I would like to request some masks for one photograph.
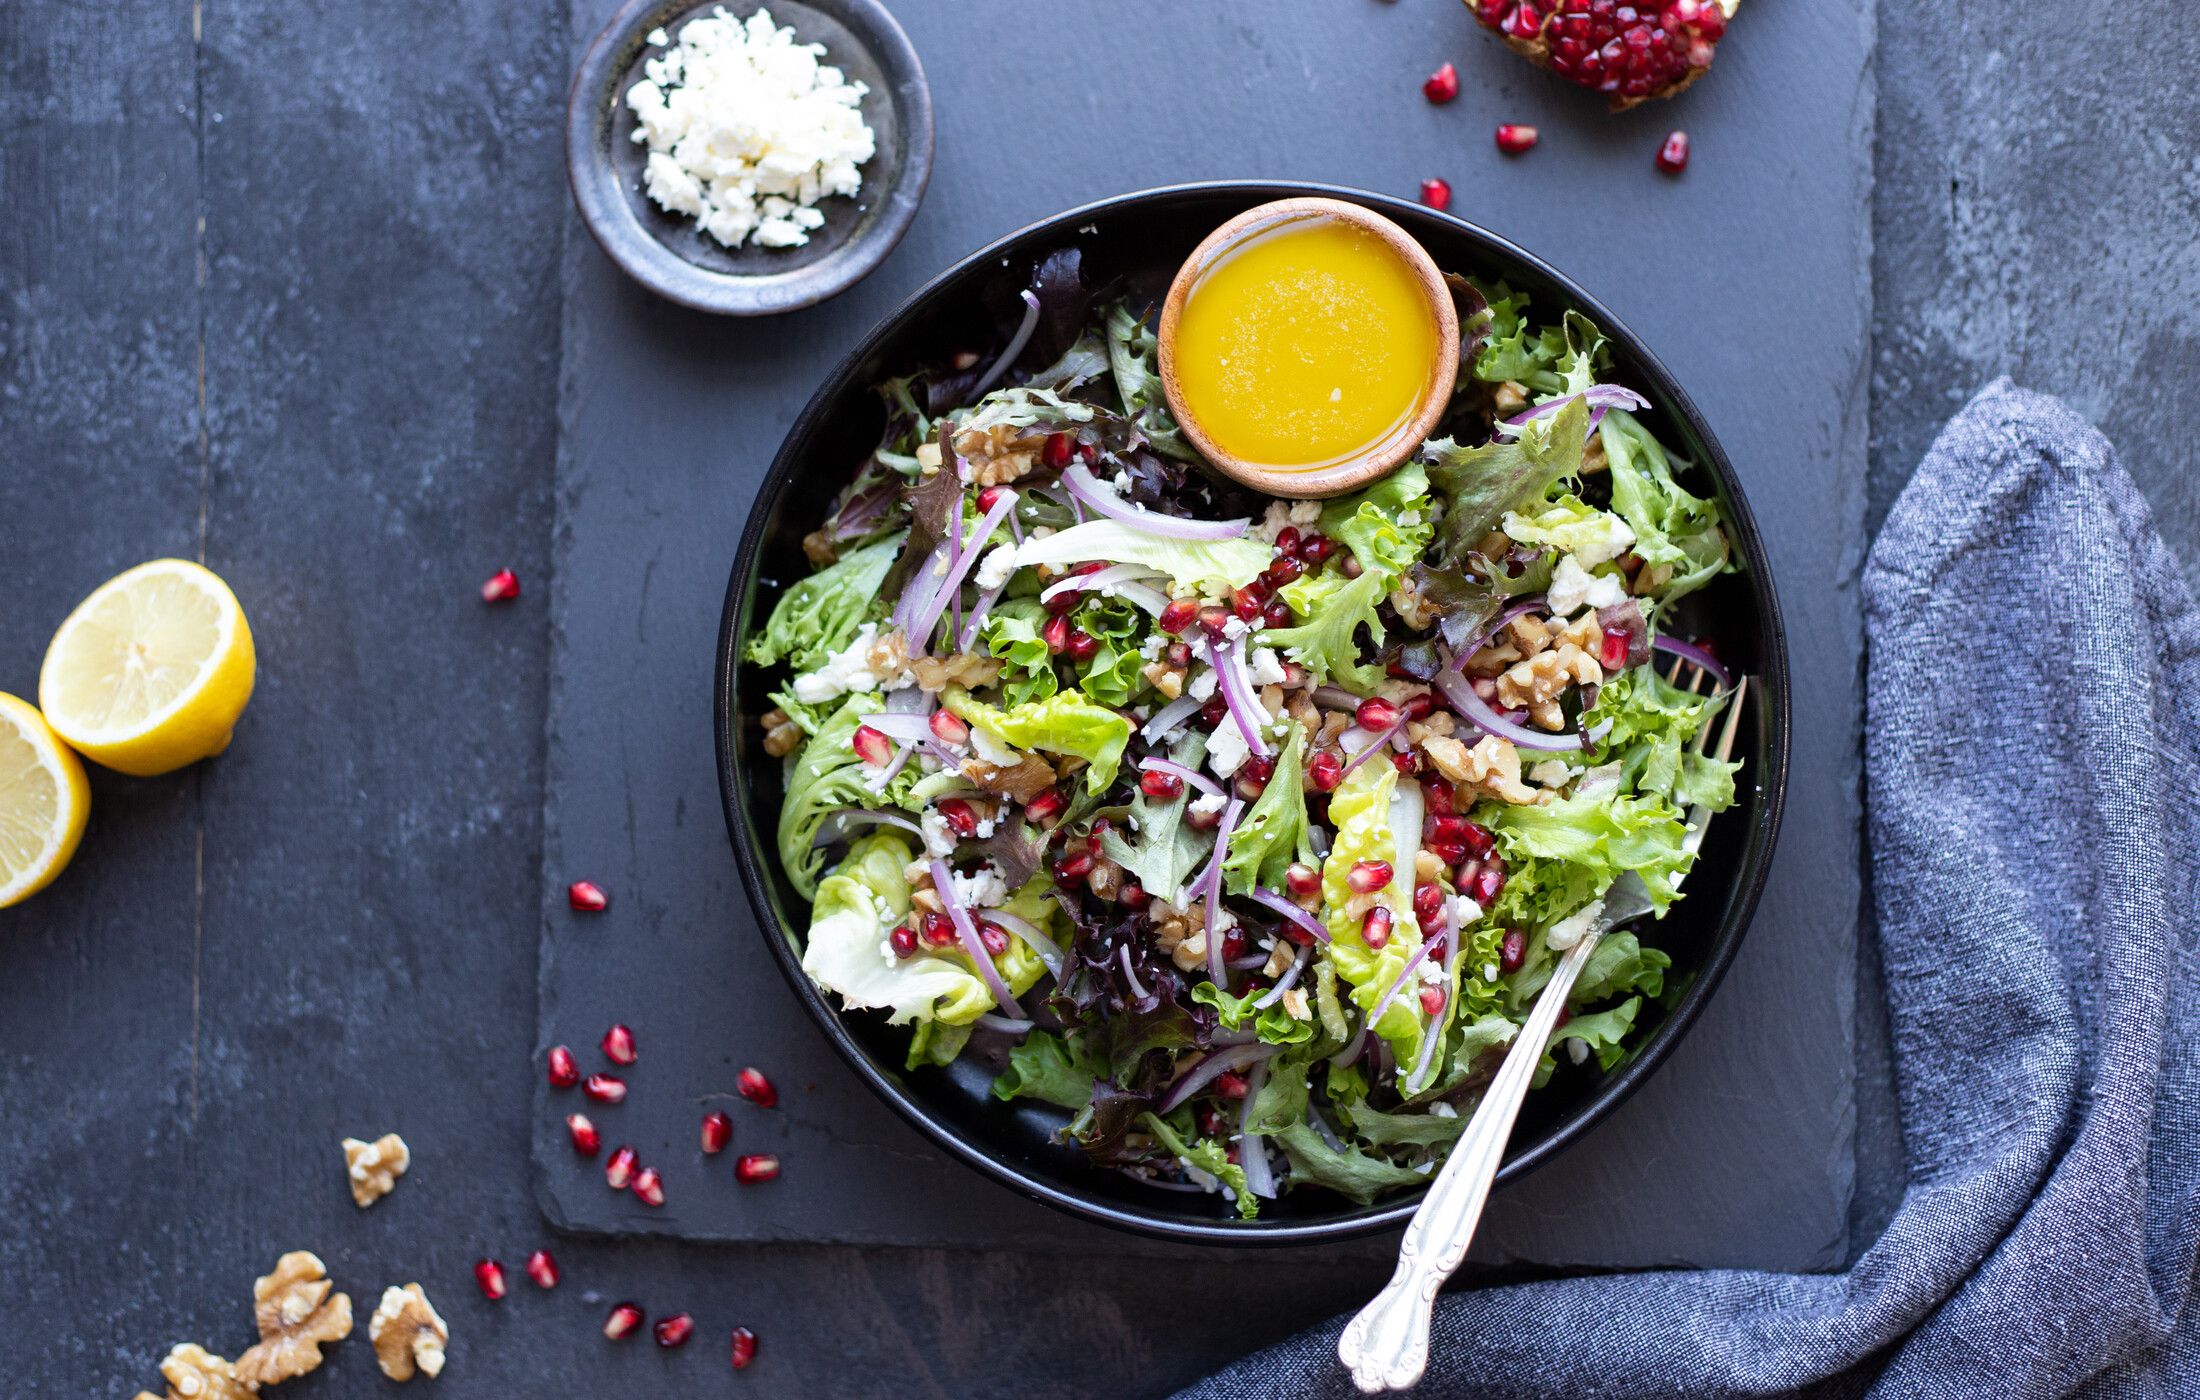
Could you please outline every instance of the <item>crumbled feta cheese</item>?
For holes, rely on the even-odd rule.
[[[1253,650],[1248,660],[1247,670],[1251,684],[1256,687],[1283,683],[1287,677],[1281,660],[1272,648],[1258,647]]]
[[[921,815],[920,824],[927,854],[933,857],[944,858],[954,851],[957,840],[955,834],[936,809],[928,807]]]
[[[993,817],[987,817],[978,820],[975,829],[976,837],[981,840],[990,838],[994,834],[998,824],[998,819]]]
[[[1601,915],[1604,901],[1600,896],[1573,914],[1553,925],[1546,934],[1546,946],[1556,952],[1564,952],[1571,949],[1589,932]]]
[[[880,678],[868,668],[868,655],[876,639],[876,624],[864,623],[846,647],[829,657],[818,670],[796,676],[793,685],[795,697],[806,705],[819,705],[850,692],[870,692],[879,689]]]
[[[1246,635],[1250,629],[1248,624],[1244,620],[1233,615],[1225,621],[1223,629],[1224,637],[1228,639],[1240,638]]]
[[[993,863],[987,862],[973,874],[951,872],[952,891],[955,897],[966,909],[998,907],[1006,902],[1010,894],[1002,873]]]
[[[798,247],[825,221],[815,204],[829,195],[855,196],[861,186],[860,167],[875,155],[875,136],[859,110],[868,88],[822,60],[827,52],[821,44],[797,44],[794,29],[778,27],[766,8],[742,21],[720,7],[682,27],[675,45],[661,28],[648,41],[663,52],[644,61],[644,78],[629,89],[625,100],[637,123],[631,139],[649,148],[643,188],[663,209],[693,218],[705,233],[728,248],[753,240],[766,247]]]
[[[1281,529],[1292,520],[1290,507],[1283,501],[1270,501],[1261,519],[1249,528],[1247,537],[1262,543],[1272,545]]]
[[[1591,576],[1572,554],[1561,556],[1546,596],[1553,618],[1571,616],[1585,605],[1598,608],[1614,606],[1624,601],[1626,596],[1622,581],[1614,576]]]
[[[1203,820],[1220,812],[1224,804],[1224,797],[1219,793],[1208,793],[1193,799],[1188,806],[1188,813]]]
[[[1321,502],[1312,500],[1299,500],[1290,504],[1287,514],[1287,523],[1302,527],[1318,523],[1321,512]]]
[[[1589,1056],[1589,1049],[1587,1043],[1581,1039],[1576,1037],[1566,1039],[1564,1043],[1571,1062],[1576,1065],[1584,1064]]]
[[[1500,969],[1498,963],[1484,963],[1482,970],[1482,977],[1484,981],[1494,983],[1499,979]]]
[[[1482,906],[1469,895],[1455,893],[1448,901],[1453,921],[1462,928],[1471,924],[1481,917]]]
[[[1563,761],[1556,759],[1544,759],[1528,770],[1528,778],[1540,786],[1552,788],[1563,786],[1572,779],[1572,771]]]
[[[1139,657],[1148,662],[1158,660],[1167,642],[1166,636],[1158,631],[1148,635],[1139,648]]]
[[[1014,573],[1016,548],[1013,544],[1002,544],[989,551],[982,559],[976,571],[975,582],[979,589],[988,591],[1003,587]]]
[[[1219,777],[1230,778],[1249,756],[1249,745],[1234,721],[1226,720],[1217,726],[1209,742],[1206,755],[1207,764]]]
[[[1191,678],[1184,691],[1192,698],[1203,702],[1213,696],[1218,683],[1217,673],[1210,667],[1200,671]]]
[[[1408,509],[1400,513],[1396,519],[1396,525],[1402,529],[1410,529],[1422,523],[1423,517],[1418,510]]]

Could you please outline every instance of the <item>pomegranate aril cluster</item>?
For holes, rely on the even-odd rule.
[[[1727,24],[1727,13],[1716,0],[1673,0],[1669,3],[1629,3],[1625,0],[1476,0],[1477,17],[1534,60],[1572,82],[1604,94],[1616,109],[1677,91],[1709,66]]]

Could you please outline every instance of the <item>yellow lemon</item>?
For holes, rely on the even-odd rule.
[[[102,585],[64,620],[45,656],[38,695],[47,721],[78,753],[104,766],[139,777],[162,774],[224,751],[255,684],[255,653],[250,629],[237,599],[219,577],[194,562],[162,558],[133,568]]]
[[[84,769],[76,756],[31,705],[11,695],[0,693],[0,909],[20,902],[49,884],[69,862],[79,845],[89,812],[89,792]]]

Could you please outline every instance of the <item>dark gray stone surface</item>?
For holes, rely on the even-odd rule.
[[[1542,253],[1608,298],[1690,387],[1737,464],[1774,554],[1796,665],[1794,772],[1781,848],[1758,920],[1722,993],[1658,1077],[1586,1142],[1495,1200],[1476,1247],[1482,1260],[1635,1267],[1675,1262],[1828,1268],[1843,1254],[1850,1188],[1857,623],[1848,583],[1861,545],[1869,182],[1868,16],[1773,9],[1681,108],[1612,118],[1494,51],[1450,6],[1296,5],[1287,22],[1254,27],[1232,12],[1148,3],[1059,12],[1052,41],[1061,53],[1116,53],[1126,32],[1170,36],[1151,52],[1140,121],[1104,124],[1085,103],[988,103],[999,53],[985,42],[1024,12],[1008,0],[902,8],[939,96],[940,151],[928,207],[904,247],[869,281],[830,305],[768,322],[719,322],[658,303],[628,285],[582,236],[569,237],[554,669],[548,766],[542,1046],[564,1040],[588,1056],[609,1019],[631,1020],[646,1046],[628,1103],[592,1116],[666,1174],[669,1204],[654,1212],[573,1160],[560,1119],[574,1096],[537,1091],[538,1192],[550,1217],[568,1228],[743,1240],[811,1240],[1147,1252],[1148,1244],[1063,1220],[946,1161],[848,1075],[765,962],[726,845],[711,754],[710,674],[725,576],[752,491],[792,415],[848,345],[933,271],[1023,222],[1107,193],[1189,179],[1277,174],[1411,191],[1427,173],[1453,181],[1460,211]],[[693,1147],[700,1095],[727,1090],[742,1063],[762,1064],[792,1089],[778,1114],[736,1111],[739,1139],[785,1155],[784,1179],[745,1191]],[[1679,182],[1655,173],[1650,156],[1674,119],[1693,127],[1698,162]],[[1448,55],[1467,73],[1459,102],[1432,109],[1415,92],[1420,75]],[[1545,140],[1527,161],[1504,161],[1488,136],[1502,118],[1538,121]],[[558,881],[583,874],[614,888],[609,914],[579,917],[564,908]],[[1685,248],[1688,276],[1650,275],[1641,246]],[[1734,322],[1783,328],[1777,371]],[[1806,80],[1766,61],[1790,49],[1818,56]],[[613,7],[574,0],[576,42]],[[1231,131],[1229,144],[1185,140],[1190,131]]]

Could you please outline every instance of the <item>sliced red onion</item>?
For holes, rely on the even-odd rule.
[[[1181,1075],[1171,1086],[1156,1109],[1157,1114],[1165,1116],[1223,1073],[1263,1061],[1278,1051],[1282,1047],[1261,1043],[1248,1043],[1211,1052]]]
[[[1661,634],[1652,639],[1652,648],[1681,658],[1711,674],[1721,691],[1732,687],[1732,677],[1724,666],[1706,650],[1696,644]]]
[[[934,891],[953,924],[965,950],[993,995],[1003,1015],[1016,1020],[1027,1019],[1023,1010],[1001,977],[993,961],[980,940],[970,915],[953,892],[952,873],[944,860],[934,857],[929,866],[934,882]]]
[[[934,738],[928,717],[917,713],[882,711],[865,717],[865,723],[891,739],[904,743],[924,743]]]
[[[1020,293],[1026,307],[1021,323],[1001,354],[971,389],[969,396],[971,402],[977,402],[998,383],[1027,345],[1035,331],[1040,317],[1040,301],[1031,290],[1027,289]]]
[[[1009,580],[1005,580],[999,585],[984,592],[974,606],[967,620],[962,624],[956,643],[958,650],[968,651],[972,648],[984,620],[1007,586]],[[1009,502],[1006,520],[1016,544],[1020,545],[1022,538],[1021,527],[1014,512],[1017,493],[1003,489],[1000,494]]]
[[[1460,648],[1440,671],[1460,672],[1468,660],[1486,646],[1510,623],[1520,617],[1544,608],[1547,602],[1542,594],[1507,607],[1464,647]]]
[[[1349,775],[1371,755],[1381,750],[1387,741],[1401,735],[1405,721],[1402,716],[1383,730],[1372,735],[1357,750],[1345,765],[1340,775],[1340,781]],[[1366,734],[1365,730],[1351,730],[1346,732],[1348,738],[1351,734]]]
[[[1010,1034],[1024,1034],[1033,1029],[1035,1023],[1029,1019],[1010,1019],[991,1013],[982,1013],[975,1019],[975,1024],[993,1030]]]
[[[1059,978],[1066,963],[1066,956],[1062,948],[1033,924],[1003,909],[989,909],[982,911],[987,919],[1021,939],[1030,947],[1050,973]]]
[[[1128,943],[1119,946],[1119,959],[1127,986],[1137,1002],[1143,1003],[1149,1000],[1151,995],[1135,974]]]
[[[913,627],[915,619],[930,603],[935,594],[938,580],[946,568],[949,554],[949,542],[943,539],[920,563],[909,579],[902,597],[898,600],[890,618],[891,624],[915,645]]]
[[[906,818],[895,814],[850,807],[829,812],[821,822],[812,843],[812,849],[820,849],[845,839],[852,830],[874,825],[892,826],[922,837],[922,827]]]
[[[1223,865],[1230,837],[1245,807],[1243,800],[1233,797],[1226,805],[1216,832],[1216,841],[1213,856],[1201,881],[1205,913],[1207,957],[1211,981],[1220,989],[1227,990],[1229,983],[1222,952],[1225,931],[1220,925]]]
[[[1207,794],[1219,795],[1224,791],[1219,784],[1192,769],[1163,758],[1150,757],[1141,761],[1139,766],[1142,771],[1159,771],[1175,777]]]
[[[1101,515],[1146,533],[1166,538],[1209,541],[1235,539],[1247,533],[1252,522],[1247,518],[1217,522],[1193,520],[1153,512],[1125,501],[1117,493],[1101,484],[1082,463],[1073,463],[1063,471],[1062,481],[1074,498]]]
[[[1438,674],[1437,684],[1456,711],[1483,732],[1509,741],[1517,747],[1543,751],[1564,751],[1580,748],[1579,736],[1568,733],[1553,734],[1529,728],[1506,719],[1484,702],[1458,672],[1444,671]]]
[[[877,774],[866,780],[866,788],[875,793],[882,793],[916,751],[916,746],[912,744],[897,745],[897,751],[889,763],[879,770]]]
[[[1310,947],[1301,947],[1291,965],[1272,988],[1253,1003],[1254,1009],[1262,1009],[1274,1003],[1295,984],[1307,963],[1312,950]]]
[[[1202,707],[1203,702],[1187,693],[1166,704],[1149,719],[1142,731],[1142,736],[1149,744],[1158,742],[1172,734]]]
[[[1269,954],[1262,952],[1256,952],[1227,962],[1227,966],[1233,971],[1244,971],[1264,966],[1269,958]]]
[[[1255,1197],[1273,1200],[1278,1192],[1262,1136],[1251,1131],[1250,1125],[1254,1104],[1266,1081],[1268,1064],[1264,1061],[1254,1066],[1248,1078],[1246,1091],[1240,1110],[1238,1124],[1240,1139],[1240,1166],[1244,1173],[1247,1188]]]
[[[1045,588],[1039,596],[1042,603],[1067,593],[1083,591],[1105,591],[1109,586],[1160,576],[1159,572],[1146,565],[1131,563],[1113,565],[1090,573],[1068,575]]]
[[[1423,943],[1408,960],[1404,967],[1368,1016],[1365,1024],[1370,1027],[1377,1026],[1393,1002],[1419,966],[1428,956],[1435,943],[1431,940]]]
[[[929,648],[933,631],[949,600],[958,597],[964,579],[976,563],[986,542],[1013,505],[1013,493],[1003,492],[974,529],[970,537],[971,547],[951,559],[937,592],[915,619],[915,632],[904,634],[913,654],[920,654]]]
[[[1287,919],[1310,934],[1319,943],[1325,944],[1331,941],[1331,936],[1325,927],[1309,913],[1283,897],[1265,889],[1254,888],[1249,895],[1252,899]]]
[[[1233,638],[1228,651],[1211,641],[1206,645],[1210,662],[1217,673],[1230,715],[1252,754],[1264,758],[1270,756],[1270,748],[1259,730],[1269,717],[1252,688],[1244,657],[1244,641],[1242,637]]]
[[[1581,393],[1562,396],[1502,420],[1500,427],[1517,428],[1531,421],[1557,412],[1578,398],[1598,411],[1597,417],[1601,419],[1602,411],[1612,408],[1634,409],[1648,407],[1648,401],[1631,389],[1616,385],[1595,385]]]

